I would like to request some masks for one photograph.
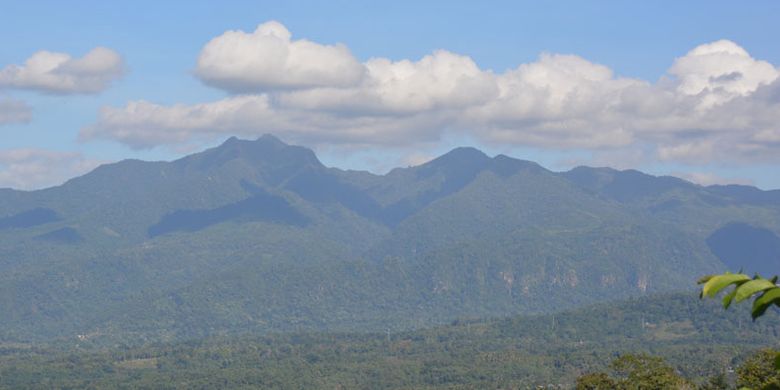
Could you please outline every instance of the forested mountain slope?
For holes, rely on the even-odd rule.
[[[780,268],[780,197],[777,192],[739,186],[702,187],[679,179],[611,169],[581,167],[564,173],[552,172],[534,163],[503,156],[490,157],[473,148],[459,148],[425,164],[378,175],[325,167],[307,148],[287,145],[271,135],[251,142],[232,138],[218,147],[171,162],[124,161],[104,166],[55,188],[28,192],[0,189],[0,340],[35,340],[82,337],[110,340],[155,340],[248,331],[399,330],[465,318],[548,312],[582,304],[690,287],[701,274],[739,268],[765,273]]]

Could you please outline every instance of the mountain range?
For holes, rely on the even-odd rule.
[[[311,150],[266,135],[253,141],[230,138],[220,146],[170,162],[123,161],[105,165],[59,186],[35,191],[0,190],[0,341],[52,340],[72,337],[129,341],[165,340],[240,332],[409,329],[458,319],[552,312],[582,305],[671,290],[691,290],[700,275],[737,269],[769,275],[780,272],[780,192],[739,185],[702,186],[669,176],[658,177],[631,170],[583,167],[556,173],[535,163],[501,155],[490,157],[475,148],[458,148],[420,166],[395,169],[384,175],[325,167]]]

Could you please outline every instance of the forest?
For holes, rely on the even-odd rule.
[[[742,306],[724,312],[718,302],[701,300],[692,293],[638,298],[619,303],[599,304],[552,315],[526,316],[487,320],[458,320],[447,325],[403,332],[359,333],[305,333],[211,337],[203,339],[135,345],[121,342],[111,346],[90,342],[89,337],[44,344],[7,343],[0,345],[0,387],[42,389],[166,388],[175,389],[245,388],[288,389],[330,388],[337,389],[470,389],[474,388],[519,389],[543,387],[596,389],[593,383],[610,383],[617,388],[631,388],[642,381],[670,381],[699,389],[726,389],[748,380],[758,370],[772,368],[766,350],[780,343],[780,331],[774,311],[753,323]]]

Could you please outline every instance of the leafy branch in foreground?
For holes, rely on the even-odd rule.
[[[735,274],[727,273],[719,275],[709,275],[702,278],[698,281],[698,284],[703,284],[700,296],[702,298],[713,298],[719,293],[730,286],[734,286],[733,290],[724,296],[722,301],[724,308],[728,308],[733,302],[738,303],[755,296],[751,313],[751,315],[754,320],[764,314],[768,308],[772,305],[780,306],[780,287],[776,284],[778,277],[776,276],[771,279],[766,279],[757,275],[752,278],[745,274],[739,273]]]
[[[733,285],[733,289],[723,297],[722,301],[725,310],[734,302],[738,303],[755,297],[751,311],[751,315],[754,320],[763,315],[769,307],[773,305],[780,306],[780,288],[777,284],[777,275],[770,279],[766,279],[757,275],[752,278],[745,274],[739,273],[735,274],[727,273],[719,275],[709,275],[700,279],[697,283],[703,285],[699,298],[713,298],[720,292]],[[748,389],[752,387],[763,389],[776,389],[780,387],[776,377],[764,373],[759,376],[760,387],[753,381],[748,381],[751,387],[742,387],[742,389]],[[771,351],[764,353],[774,354],[774,369],[776,375],[780,369],[780,354]]]

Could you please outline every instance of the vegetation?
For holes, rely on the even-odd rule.
[[[780,389],[780,373],[775,366],[776,357],[778,356],[778,352],[770,349],[766,349],[758,352],[747,359],[737,370],[738,381],[737,382],[737,387],[744,388],[774,390]]]
[[[752,278],[745,274],[740,273],[736,274],[726,273],[719,275],[709,275],[700,279],[698,283],[703,285],[701,290],[700,297],[712,298],[732,286],[731,291],[724,295],[722,299],[724,308],[728,309],[732,302],[737,303],[754,298],[751,310],[751,315],[754,320],[764,315],[770,306],[780,306],[780,287],[776,285],[777,275],[769,280],[756,275]],[[772,350],[763,350],[746,361],[738,370],[738,387],[746,389],[780,389],[780,353]]]
[[[478,318],[547,313],[615,299],[675,290],[697,276],[743,265],[744,259],[757,258],[769,267],[780,249],[780,193],[747,187],[701,187],[672,177],[656,177],[633,171],[581,167],[568,172],[552,172],[533,163],[502,156],[491,158],[476,150],[462,147],[420,166],[396,169],[383,176],[323,167],[312,151],[267,136],[255,141],[228,140],[224,145],[171,162],[127,161],[106,165],[57,187],[35,192],[0,190],[0,340],[8,342],[47,342],[83,336],[110,345],[119,342],[148,343],[243,333],[305,332],[400,331],[447,323],[458,318]]]
[[[576,385],[576,390],[602,390],[667,389],[691,389],[695,386],[677,373],[674,368],[667,364],[663,358],[641,354],[637,355],[627,354],[616,359],[609,365],[616,374],[614,378],[605,373],[597,373],[587,374],[578,378]]]
[[[737,367],[735,378],[729,379],[728,375],[724,372],[717,373],[698,385],[683,377],[661,357],[645,355],[624,355],[614,360],[610,366],[613,375],[603,372],[596,372],[583,375],[577,378],[576,390],[617,390],[650,389],[688,389],[711,390],[748,389],[776,390],[780,388],[780,373],[772,367],[776,351],[765,349],[753,353]]]
[[[724,308],[728,308],[733,302],[738,303],[749,299],[755,297],[751,311],[751,316],[755,319],[763,315],[770,306],[780,306],[780,287],[776,285],[777,278],[776,276],[769,280],[761,277],[757,275],[752,278],[745,274],[740,273],[736,274],[728,273],[720,275],[711,275],[703,277],[699,280],[699,284],[703,284],[700,296],[703,297],[712,298],[725,289],[733,285],[733,289],[723,297],[723,304]]]
[[[109,347],[92,344],[89,339],[51,345],[21,344],[3,344],[0,348],[0,388],[289,388],[386,388],[423,389],[522,388],[552,385],[570,388],[579,383],[678,383],[682,377],[685,382],[704,387],[731,367],[743,367],[742,362],[756,350],[780,343],[780,328],[771,322],[755,323],[741,320],[746,313],[730,312],[715,320],[721,310],[717,304],[699,304],[691,295],[668,295],[655,298],[634,299],[620,304],[600,305],[552,315],[479,321],[463,321],[429,329],[396,333],[311,333],[211,338],[171,343],[157,343],[143,346],[117,345]]]
[[[221,146],[171,162],[127,161],[106,165],[60,186],[35,192],[0,190],[0,388],[110,388],[115,387],[228,388],[521,388],[540,385],[573,386],[579,376],[583,386],[623,385],[637,381],[655,386],[677,385],[720,386],[724,368],[736,366],[751,350],[776,346],[779,328],[770,321],[748,323],[739,312],[722,315],[714,305],[700,305],[684,294],[651,299],[653,293],[672,291],[698,275],[737,267],[780,266],[780,192],[737,186],[702,187],[678,179],[603,168],[580,168],[560,173],[505,156],[489,157],[476,149],[460,148],[420,166],[396,169],[384,176],[327,168],[310,151],[267,136],[255,141],[228,140]],[[766,280],[710,279],[711,285],[739,284],[731,299],[737,301],[753,297],[775,304]],[[627,303],[592,306],[618,297],[636,297]],[[488,321],[467,319],[509,317]]]

